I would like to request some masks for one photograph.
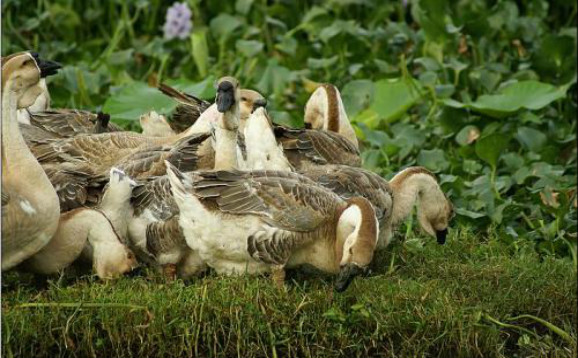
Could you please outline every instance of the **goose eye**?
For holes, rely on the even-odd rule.
[[[241,101],[247,101],[247,98],[245,97],[241,97]]]

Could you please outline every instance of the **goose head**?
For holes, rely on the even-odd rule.
[[[259,107],[251,114],[246,123],[244,129],[244,138],[246,145],[247,163],[248,169],[255,170],[293,170],[283,151],[282,144],[278,143],[273,131],[273,124],[264,107]]]
[[[358,147],[358,141],[354,130],[345,111],[339,91],[336,87],[330,84],[323,84],[316,89],[311,96],[305,106],[304,120],[305,128],[312,129],[336,132],[342,135],[353,143]]]
[[[393,223],[398,224],[410,215],[413,207],[417,204],[417,212],[418,220],[423,231],[436,238],[439,244],[444,244],[446,240],[448,226],[453,216],[453,206],[442,190],[434,174],[425,168],[421,167],[410,167],[403,170],[397,174],[391,179],[390,184],[394,192],[393,213]]]
[[[374,252],[377,245],[379,230],[376,215],[373,207],[367,199],[360,197],[354,197],[347,201],[348,205],[339,217],[337,225],[337,241],[342,249],[337,254],[340,269],[335,288],[339,292],[345,291],[355,277],[366,272],[373,258]]]
[[[420,194],[418,210],[418,220],[422,229],[431,236],[437,239],[438,244],[442,245],[445,244],[448,231],[449,224],[454,215],[453,206],[442,191],[440,190],[438,185],[434,187],[424,188]]]
[[[245,89],[241,89],[240,94],[240,117],[241,121],[245,121],[249,116],[259,108],[265,108],[267,105],[267,100],[258,92],[253,90]]]
[[[25,108],[31,106],[42,92],[42,87],[39,85],[41,70],[33,56],[29,53],[25,52],[11,57],[2,61],[2,92],[4,93],[8,88],[17,95],[19,99],[17,104],[18,108]]]

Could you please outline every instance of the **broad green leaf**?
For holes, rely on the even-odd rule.
[[[169,113],[176,106],[176,102],[167,96],[163,95],[158,89],[149,86],[145,83],[139,82],[135,82],[123,88],[116,94],[108,98],[103,107],[103,111],[110,114],[112,119],[129,120],[137,120],[143,114],[153,110],[161,114]]]
[[[146,83],[140,82],[134,82],[122,88],[117,94],[108,98],[103,107],[103,111],[110,114],[113,119],[136,121],[143,114],[153,110],[161,114],[168,114],[176,107],[177,102],[169,97],[161,93],[157,88],[149,87]],[[168,84],[182,91],[204,98],[210,97],[215,91],[213,87],[214,77],[209,77],[204,81],[196,83],[184,79],[173,81],[167,81]]]
[[[516,139],[529,150],[535,152],[539,152],[547,141],[547,136],[542,132],[538,130],[528,127],[519,127],[516,134]]]
[[[195,29],[191,35],[192,55],[193,59],[201,77],[206,77],[208,70],[209,53],[206,36],[207,28],[199,28]]]
[[[243,24],[242,21],[235,17],[226,13],[222,13],[211,20],[210,24],[211,32],[219,38],[225,37],[229,36],[229,35]]]
[[[475,148],[476,153],[479,158],[483,160],[489,164],[494,168],[496,167],[498,159],[507,147],[510,139],[508,135],[503,134],[495,132],[489,135],[483,137],[477,140]]]
[[[373,101],[370,108],[379,115],[381,120],[385,122],[390,123],[398,119],[422,97],[419,91],[419,83],[414,80],[407,80],[398,79],[394,80],[380,80],[375,83],[375,93]]]
[[[307,66],[310,68],[315,69],[319,69],[326,68],[332,66],[336,64],[338,60],[338,55],[328,58],[314,59],[316,58],[308,58],[307,61]]]
[[[254,1],[255,0],[237,0],[235,6],[235,10],[238,12],[243,15],[247,15]]]
[[[254,40],[237,40],[236,45],[236,50],[241,53],[246,57],[251,57],[255,56],[260,53],[263,49],[264,48],[264,44],[262,42]]]
[[[256,85],[256,89],[262,93],[271,94],[281,94],[286,88],[287,83],[293,79],[293,75],[289,69],[279,64],[277,59],[271,58],[268,62],[266,67],[260,80]]]
[[[434,149],[430,150],[421,150],[417,158],[418,165],[425,167],[430,170],[434,172],[440,172],[448,169],[450,164],[447,160],[445,156],[444,151],[440,149]]]
[[[353,117],[363,110],[369,107],[370,104],[373,99],[375,88],[373,82],[369,80],[355,80],[346,84],[341,92],[343,103],[349,117]]]
[[[565,97],[568,85],[558,87],[548,84],[532,80],[514,83],[502,89],[499,94],[489,95],[482,95],[474,102],[470,104],[465,104],[452,100],[445,100],[445,104],[455,108],[468,108],[495,118],[502,118],[513,114],[522,109],[534,110],[538,110],[543,108],[555,101]]]

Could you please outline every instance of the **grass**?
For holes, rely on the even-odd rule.
[[[332,289],[332,279],[294,273],[283,291],[276,289],[266,277],[227,278],[210,275],[187,284],[180,281],[165,283],[159,277],[140,276],[102,284],[85,277],[70,284],[52,280],[47,289],[39,290],[30,285],[17,283],[26,276],[14,274],[4,275],[2,309],[2,353],[3,357],[24,356],[139,357],[143,356],[214,357],[332,357],[344,355],[358,357],[576,357],[577,292],[576,268],[568,259],[540,258],[530,249],[513,251],[495,238],[482,242],[474,235],[464,230],[454,230],[446,246],[437,246],[434,241],[415,238],[394,246],[375,260],[373,273],[368,277],[356,280],[344,294],[335,294]]]

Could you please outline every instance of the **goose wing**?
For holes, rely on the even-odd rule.
[[[302,166],[303,162],[310,162],[318,165],[329,164],[341,164],[359,167],[361,163],[360,153],[354,144],[340,134],[326,131],[306,129],[293,129],[282,126],[274,126],[274,132],[277,140],[281,143],[286,154],[291,163],[298,168]]]
[[[192,95],[183,92],[164,84],[160,84],[158,88],[163,93],[179,102],[179,103],[174,112],[169,123],[172,129],[177,133],[183,132],[195,123],[202,113],[211,106],[210,102],[198,98]]]
[[[317,237],[313,232],[317,232],[333,220],[337,209],[345,205],[341,199],[331,192],[317,185],[311,180],[296,173],[277,171],[256,171],[250,172],[228,171],[193,173],[192,178],[192,193],[207,203],[207,207],[211,206],[225,213],[237,215],[258,215],[264,223],[261,229],[251,234],[247,239],[248,253],[256,260],[271,264],[285,264],[295,248],[309,243]]]
[[[317,183],[335,193],[344,199],[349,199],[353,197],[360,196],[369,200],[374,207],[378,220],[382,222],[390,217],[392,213],[393,192],[388,181],[377,174],[367,170],[360,168],[342,165],[328,165],[316,167],[302,173]]]
[[[164,175],[166,172],[165,160],[176,166],[179,170],[187,172],[198,168],[199,160],[198,150],[201,145],[206,139],[210,137],[210,133],[201,133],[189,136],[182,139],[174,145],[152,145],[141,148],[133,153],[129,155],[115,165],[132,177],[137,178],[144,178],[154,176]]]
[[[94,206],[98,204],[102,196],[102,190],[108,181],[107,176],[98,174],[93,172],[88,165],[74,164],[65,164],[61,165],[44,165],[43,168],[56,191],[59,198],[61,212],[65,212],[83,206]]]
[[[179,216],[176,215],[165,221],[159,221],[148,224],[146,230],[146,243],[147,251],[158,259],[161,254],[173,252],[176,250],[187,248],[186,240],[182,231],[179,225]]]
[[[171,193],[170,183],[167,176],[160,176],[162,177],[151,178],[135,187],[132,194],[131,203],[134,209],[134,215],[139,216],[143,214],[146,209],[150,210],[153,216],[159,220],[166,220],[179,213],[178,207]]]
[[[35,127],[41,128],[53,134],[62,138],[69,138],[81,134],[93,134],[119,131],[123,130],[116,125],[109,122],[110,116],[101,112],[95,114],[88,111],[68,109],[58,109],[35,113],[30,115],[30,124]]]

